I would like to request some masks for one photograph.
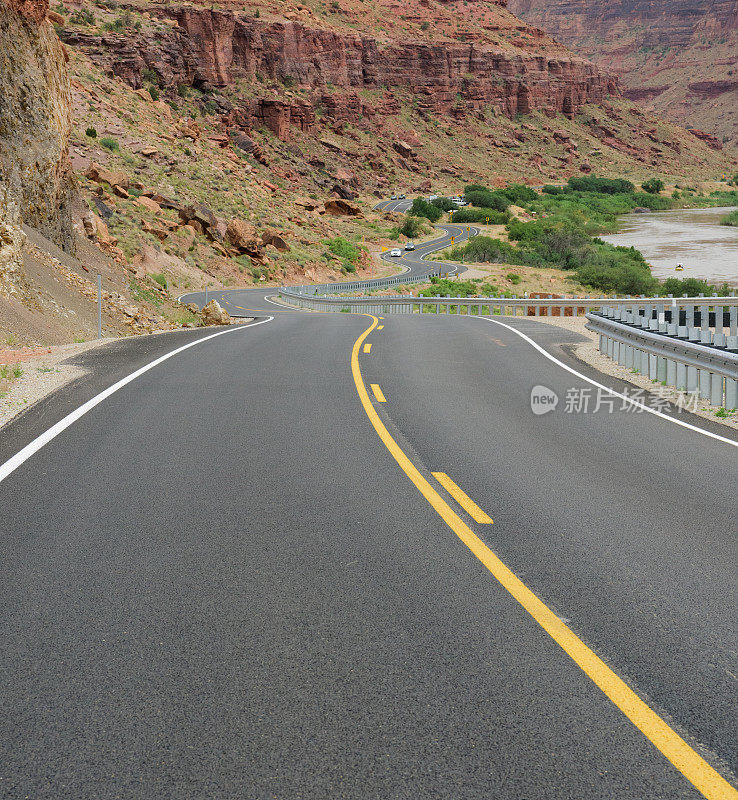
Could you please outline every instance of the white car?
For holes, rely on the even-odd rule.
[[[436,195],[431,195],[427,197],[427,201],[430,202],[431,202],[439,197]]]
[[[399,249],[392,249],[390,253],[391,258],[392,257],[401,257],[403,252]]]

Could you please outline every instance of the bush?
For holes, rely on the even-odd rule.
[[[564,194],[567,190],[563,187],[552,185],[544,185],[542,191],[545,194],[552,195],[552,196]]]
[[[101,146],[113,152],[117,152],[119,150],[119,146],[118,141],[110,137],[104,137],[99,140]]]
[[[148,89],[150,95],[153,101],[158,101],[160,97],[160,94],[158,89],[154,86],[150,86]]]
[[[294,76],[288,74],[283,76],[282,81],[283,85],[288,88],[292,88],[296,85],[296,81]]]
[[[91,138],[96,138],[97,136],[97,132],[95,128],[93,127],[88,127],[86,130],[86,135]]]
[[[153,84],[158,86],[159,80],[158,75],[155,70],[148,68],[142,71],[142,80]]]
[[[480,184],[471,184],[464,187],[464,196],[469,192],[478,191],[483,191],[487,192],[492,191],[487,187]]]
[[[331,253],[341,259],[343,269],[348,272],[355,272],[360,261],[361,257],[361,249],[344,238],[339,236],[325,242],[330,252]]]
[[[631,182],[624,179],[611,179],[599,178],[591,176],[583,176],[569,178],[568,187],[575,191],[600,193],[605,194],[632,194],[635,190],[635,186]]]
[[[91,26],[95,25],[96,20],[93,12],[85,9],[74,12],[69,19],[72,24],[85,25]]]
[[[442,215],[442,211],[438,208],[430,203],[420,198],[415,198],[408,213],[413,216],[424,217],[428,219],[432,222],[438,221]]]
[[[514,205],[521,205],[524,203],[534,201],[538,199],[538,195],[534,190],[527,186],[519,184],[513,184],[501,190],[501,194],[508,198]]]
[[[659,194],[664,188],[664,183],[662,180],[655,178],[651,178],[641,184],[641,188],[646,192],[650,194]]]
[[[520,283],[522,279],[519,274],[510,272],[505,275],[506,279],[510,281],[514,286]]]
[[[166,276],[162,273],[151,273],[150,277],[154,281],[161,286],[166,290],[168,287],[168,282]]]
[[[190,93],[190,87],[185,84],[179,84],[177,90],[178,95],[183,98],[189,97]]]
[[[407,215],[404,220],[403,224],[397,228],[397,233],[405,236],[411,239],[416,238],[423,233],[425,227],[421,218]]]
[[[449,198],[443,197],[439,197],[430,202],[435,206],[445,212],[454,211],[457,207]]]
[[[492,192],[488,190],[472,190],[465,193],[464,197],[467,202],[474,206],[499,211],[505,211],[511,204],[510,198],[498,191]]]
[[[462,208],[454,212],[453,221],[461,223],[474,223],[495,225],[502,224],[507,224],[511,219],[510,213],[506,211],[500,211],[488,208]]]
[[[738,227],[738,208],[721,219],[720,224],[722,225],[729,226]]]

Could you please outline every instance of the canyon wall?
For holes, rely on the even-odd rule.
[[[20,261],[19,250],[23,237],[18,228],[22,222],[37,228],[66,251],[72,249],[71,206],[73,186],[68,154],[71,119],[70,89],[63,49],[51,24],[47,19],[48,0],[1,0],[0,5],[0,165],[0,291],[11,292]]]
[[[472,42],[391,41],[383,44],[373,37],[313,27],[297,21],[265,21],[250,15],[191,7],[155,10],[177,24],[165,37],[99,35],[68,31],[62,33],[65,41],[84,50],[94,61],[135,87],[140,86],[144,69],[155,69],[164,87],[181,83],[223,89],[244,80],[257,87],[263,81],[308,89],[314,93],[314,107],[320,106],[330,115],[346,118],[363,112],[359,91],[400,88],[412,90],[417,109],[426,113],[463,115],[487,108],[510,117],[536,109],[573,116],[584,103],[599,101],[617,92],[617,80],[586,60],[571,56],[498,49]],[[272,113],[260,100],[251,112],[271,126],[283,126],[284,114]],[[297,103],[293,115],[303,129],[314,113]]]
[[[509,9],[528,22],[539,26],[581,55],[591,58],[606,69],[616,71],[622,78],[625,95],[686,126],[706,129],[728,144],[738,145],[738,0],[509,0]]]

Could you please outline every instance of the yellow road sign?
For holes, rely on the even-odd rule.
[[[389,248],[387,247],[381,247],[381,252],[385,252],[389,250]]]
[[[454,243],[455,241],[455,237],[451,237],[451,243]]]
[[[469,231],[470,231],[470,226],[466,226],[466,230]]]

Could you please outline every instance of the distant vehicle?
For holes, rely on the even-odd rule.
[[[405,244],[405,248],[403,248],[407,251],[411,251],[415,250],[415,245],[410,241]]]
[[[396,194],[391,196],[391,200],[397,200],[398,198]]]
[[[406,199],[406,195],[404,194],[400,194],[398,197],[398,199]]]
[[[401,257],[403,252],[399,249],[392,249],[390,253],[391,258],[392,257]]]
[[[429,195],[427,199],[428,202],[432,202],[433,200],[438,199],[438,195],[432,194],[434,195]]]
[[[456,198],[451,198],[451,202],[460,207],[466,206],[467,204],[462,198],[454,197]]]

